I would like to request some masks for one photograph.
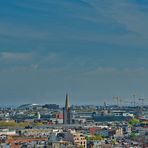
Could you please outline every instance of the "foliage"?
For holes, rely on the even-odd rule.
[[[7,122],[5,121],[0,121],[0,127],[1,127],[14,126],[12,127],[16,126],[16,122],[12,121]]]
[[[130,120],[129,122],[130,123],[128,124],[135,125],[140,123],[139,119],[134,118]]]
[[[88,141],[94,141],[99,140],[99,141],[103,140],[103,137],[98,135],[94,135],[90,137],[87,136],[86,139]]]
[[[131,133],[130,138],[130,139],[135,140],[136,140],[137,137],[135,133]]]
[[[117,141],[113,140],[111,141],[114,146],[116,143],[116,142]]]
[[[21,127],[34,126],[43,126],[43,123],[39,122],[33,123],[35,122],[23,122],[17,123],[14,121],[7,121],[9,122],[5,121],[0,121],[0,127]]]
[[[32,123],[31,126],[43,126],[44,124],[40,122],[34,122],[36,123]]]
[[[28,122],[21,122],[16,124],[18,125],[16,126],[21,127],[25,127],[30,125],[30,123]]]

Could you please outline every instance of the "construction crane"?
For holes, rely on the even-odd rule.
[[[119,105],[119,103],[121,98],[118,96],[113,96],[113,99],[116,100],[117,104],[118,107]]]
[[[121,98],[119,99],[120,105],[121,107],[123,104],[123,99]]]
[[[135,108],[136,105],[136,100],[135,102],[136,96],[136,94],[133,94],[133,97],[134,101],[133,102]]]
[[[141,103],[142,108],[144,105],[144,98],[140,98],[138,99]]]
[[[126,101],[127,105],[128,103],[130,107],[131,106],[132,107],[134,103],[133,101]]]
[[[134,107],[136,107],[136,101],[137,95],[135,94],[132,95],[133,101],[132,102]]]

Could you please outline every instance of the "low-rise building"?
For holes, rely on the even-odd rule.
[[[78,148],[81,146],[84,146],[82,147],[87,148],[87,142],[85,136],[81,133],[79,133],[70,131],[63,134],[65,135],[64,139],[67,141],[70,141],[71,142]]]
[[[0,135],[4,135],[8,136],[12,135],[10,136],[16,135],[16,131],[14,130],[4,129],[0,129]]]

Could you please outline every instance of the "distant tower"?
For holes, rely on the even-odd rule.
[[[64,114],[63,124],[71,124],[72,122],[72,115],[70,105],[70,99],[68,95],[69,94],[66,94],[66,98],[65,107],[63,109],[63,116]]]
[[[38,121],[39,119],[40,121],[41,116],[39,111],[37,114]]]

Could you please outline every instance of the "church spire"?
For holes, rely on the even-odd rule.
[[[65,107],[66,109],[70,108],[70,99],[68,94],[66,94],[66,98]]]
[[[64,106],[63,110],[63,114],[64,116],[63,120],[63,124],[71,124],[72,122],[72,114],[70,104],[70,98],[68,94],[66,94],[65,108]]]

